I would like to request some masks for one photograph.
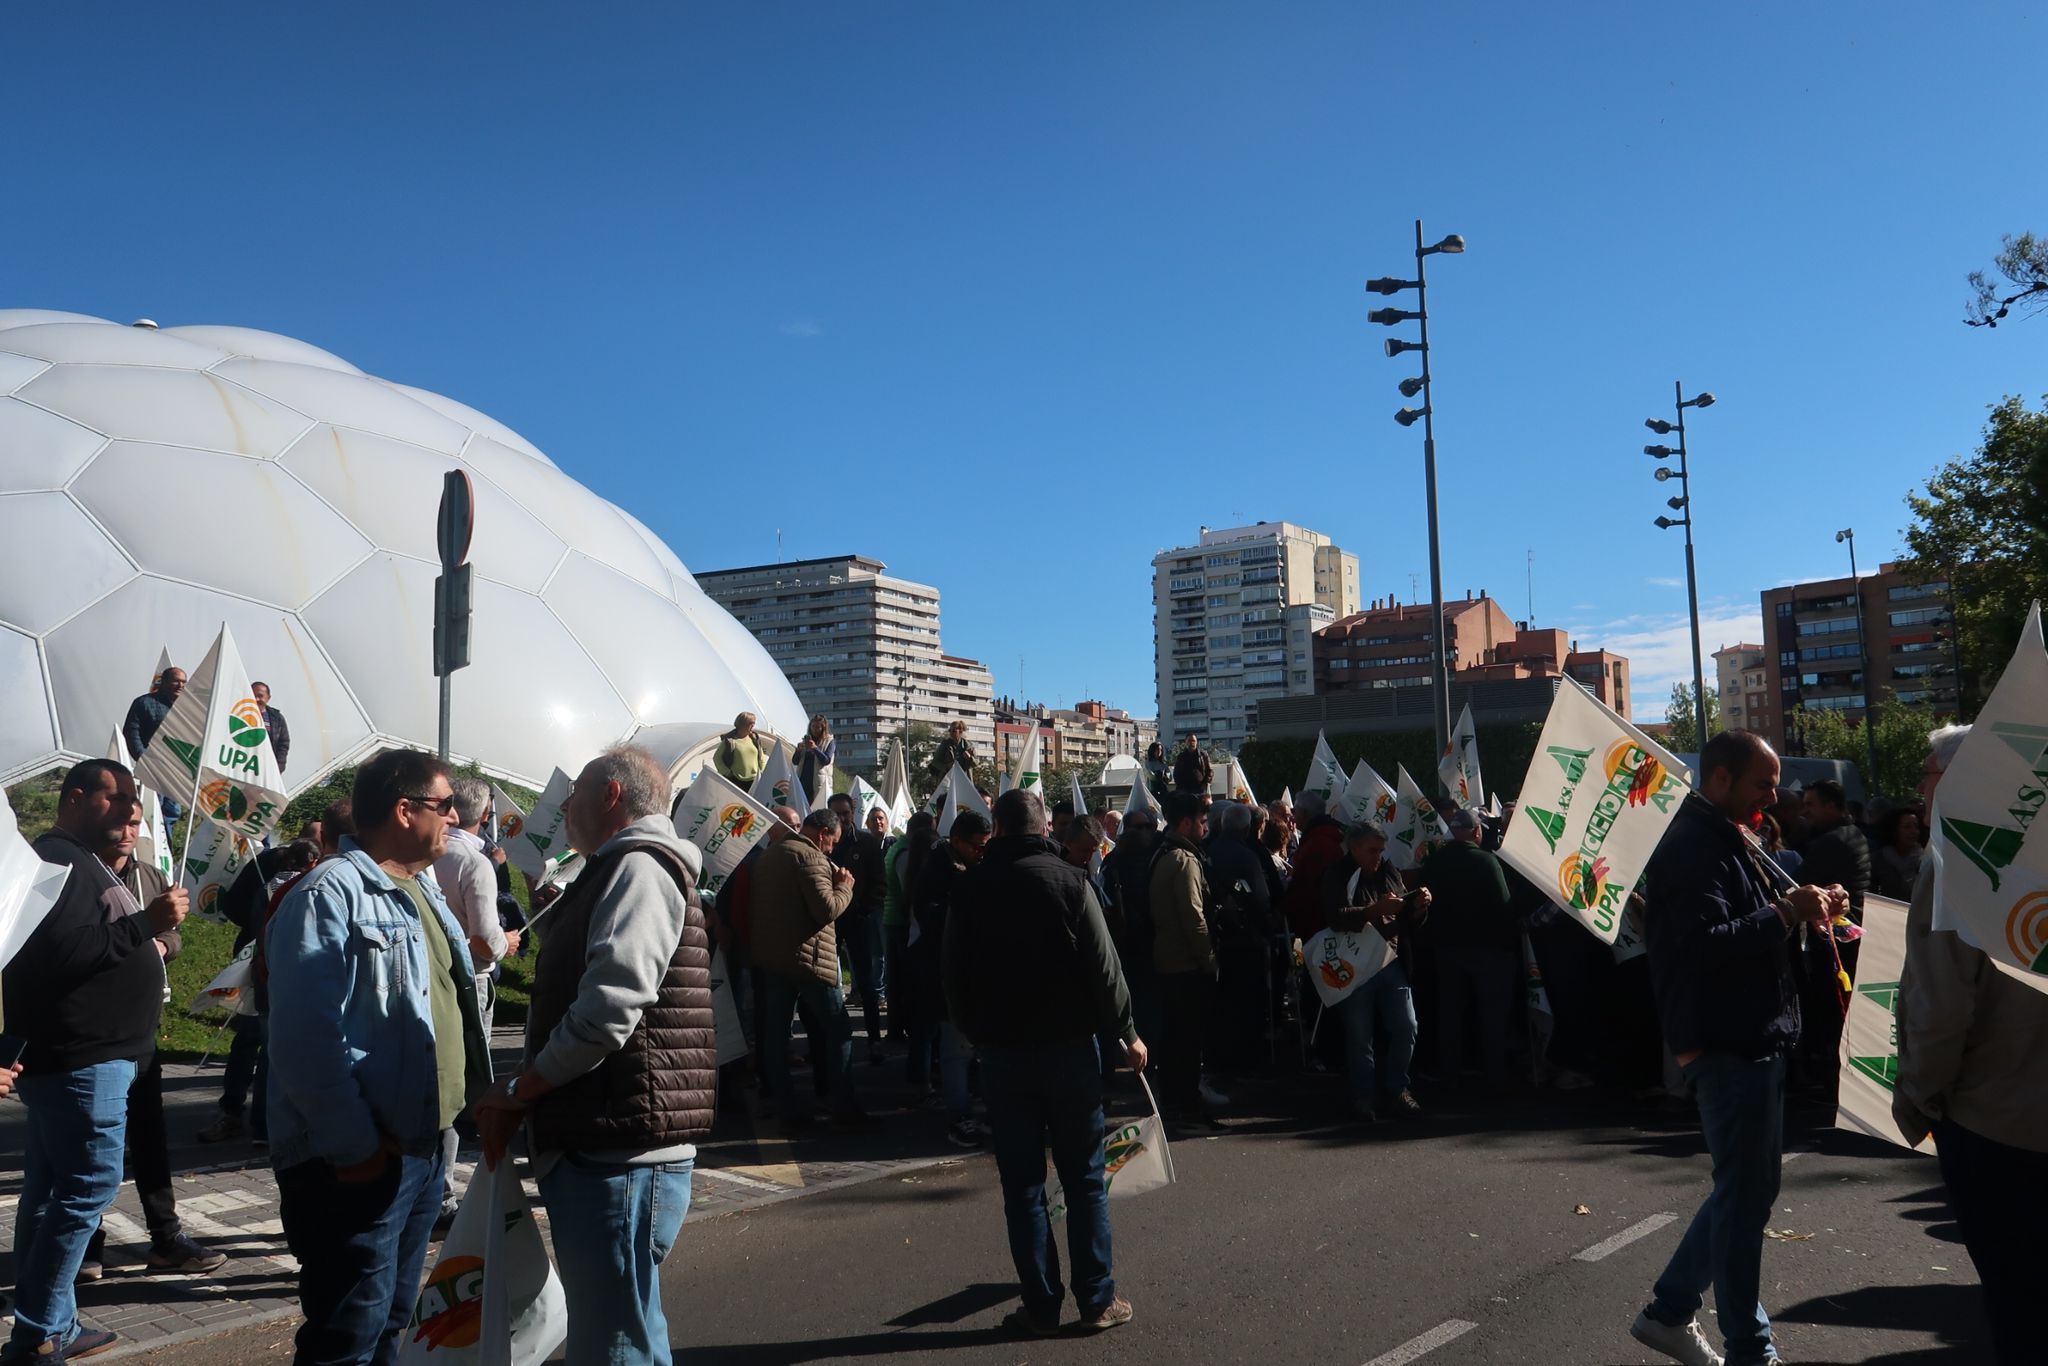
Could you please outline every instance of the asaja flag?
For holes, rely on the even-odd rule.
[[[253,942],[244,946],[231,962],[188,1003],[187,1013],[197,1018],[215,1010],[224,1010],[234,1016],[252,1016],[257,1013],[254,998],[252,961],[255,946]]]
[[[1177,1180],[1168,1146],[1164,1123],[1143,1072],[1137,1076],[1151,1109],[1149,1114],[1116,1124],[1106,1131],[1103,1143],[1103,1166],[1107,1199],[1127,1198],[1171,1185]],[[1045,1183],[1045,1201],[1048,1221],[1066,1218],[1067,1203],[1056,1173],[1051,1173]]]
[[[1838,1128],[1854,1130],[1906,1147],[1892,1116],[1892,1102],[1898,1072],[1896,1010],[1904,963],[1907,905],[1872,894],[1864,897],[1863,933],[1858,950],[1858,981],[1851,996],[1839,1046]],[[1918,1150],[1932,1152],[1932,1141],[1923,1140]]]
[[[765,838],[774,821],[770,812],[713,769],[707,766],[677,801],[673,815],[676,834],[697,847],[703,861],[697,890],[707,899],[714,895],[753,848]]]
[[[225,923],[225,914],[221,899],[257,851],[256,843],[236,829],[210,819],[201,818],[196,822],[186,848],[182,881],[190,894],[192,914],[216,923]]]
[[[1325,1007],[1334,1007],[1393,960],[1394,952],[1377,929],[1369,925],[1355,933],[1326,929],[1315,934],[1302,945],[1303,961],[1320,1000]]]
[[[522,833],[525,823],[525,814],[515,800],[500,786],[493,784],[491,788],[493,836],[494,841],[501,846],[507,845]]]
[[[135,764],[135,779],[194,807],[199,816],[221,823],[252,840],[261,840],[275,827],[287,804],[282,779],[249,680],[227,625],[223,623],[215,642],[166,715],[148,748]]]
[[[786,806],[795,810],[799,818],[808,814],[810,806],[801,784],[797,779],[786,744],[778,741],[776,748],[753,785],[751,794],[755,801],[766,807]]]
[[[860,777],[854,776],[847,792],[853,798],[856,808],[856,820],[858,828],[865,829],[869,813],[878,806],[887,811],[887,804],[879,791]]]
[[[1163,819],[1163,810],[1150,792],[1143,766],[1133,772],[1133,785],[1123,812],[1125,819],[1139,812],[1149,812],[1157,819]]]
[[[1485,791],[1480,767],[1474,722],[1469,701],[1463,709],[1439,765],[1439,777],[1444,791],[1455,799],[1459,807],[1475,808],[1482,802]]]
[[[519,820],[515,835],[500,842],[509,862],[527,877],[530,885],[544,885],[570,853],[563,807],[574,781],[563,769],[556,767],[531,813]],[[495,800],[504,800],[501,793]]]
[[[516,1165],[507,1159],[493,1170],[479,1164],[472,1174],[456,1216],[431,1270],[418,1289],[414,1311],[399,1336],[398,1363],[410,1366],[541,1366],[567,1338],[568,1318],[565,1293],[524,1196]]]
[[[1569,679],[1560,684],[1523,783],[1514,821],[1508,828],[1500,856],[1611,946],[1615,941],[1628,894],[1638,881],[1689,789],[1676,758]]]
[[[1315,748],[1303,790],[1304,794],[1314,793],[1323,798],[1327,806],[1332,806],[1343,797],[1345,781],[1342,769],[1323,732],[1319,730]]]
[[[1403,765],[1397,765],[1396,809],[1387,852],[1397,869],[1418,868],[1436,848],[1450,840],[1449,831],[1432,803]]]
[[[1934,802],[1930,851],[1936,855],[1935,929],[1953,931],[2038,990],[2048,988],[2048,826],[2038,837],[2030,831],[2048,801],[2048,652],[2044,652],[2040,606],[2034,604],[2016,652],[1942,777]]]
[[[1042,788],[1042,742],[1040,729],[1034,724],[1030,729],[1020,750],[1008,787],[1002,790]]]
[[[70,866],[44,863],[20,833],[11,803],[0,797],[0,967],[12,959],[58,900],[70,872]]]
[[[1362,757],[1347,784],[1342,801],[1331,811],[1342,823],[1350,824],[1369,819],[1388,827],[1390,834],[1398,815],[1397,793]]]
[[[1239,761],[1234,756],[1226,766],[1227,780],[1227,795],[1231,800],[1251,805],[1257,805],[1257,800]]]
[[[965,771],[956,762],[948,777],[947,794],[948,798],[945,808],[939,818],[937,832],[942,838],[949,835],[956,816],[963,810],[976,812],[993,825],[991,811]]]

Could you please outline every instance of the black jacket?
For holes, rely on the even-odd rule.
[[[1676,1055],[1708,1049],[1753,1059],[1789,1051],[1800,1035],[1801,1017],[1788,948],[1789,932],[1775,908],[1776,884],[1738,828],[1702,797],[1688,796],[1648,866],[1645,880],[1647,953],[1666,1046]]]
[[[172,705],[161,699],[152,691],[134,699],[124,719],[122,734],[131,759],[136,758],[147,748]]]
[[[943,948],[945,993],[954,1023],[978,1046],[995,1047],[1085,1042],[1103,1034],[1133,1040],[1130,998],[1098,904],[1082,870],[1064,862],[1054,844],[1044,838],[1010,835],[991,839],[980,862],[954,880]]]
[[[855,893],[847,914],[880,913],[886,892],[886,873],[882,840],[873,833],[864,829],[857,829],[851,834],[841,834],[830,857],[832,863],[851,872],[855,880]]]
[[[280,773],[286,768],[291,741],[289,727],[283,712],[273,707],[263,708],[262,717]]]
[[[1851,918],[1861,924],[1864,898],[1872,882],[1872,864],[1869,844],[1862,832],[1845,817],[1841,823],[1810,837],[1801,852],[1803,861],[1797,876],[1803,884],[1821,886],[1839,884],[1849,893]]]
[[[4,993],[8,1032],[27,1041],[23,1062],[29,1072],[48,1074],[115,1060],[142,1060],[154,1048],[166,975],[145,917],[140,913],[108,918],[118,883],[94,853],[67,833],[54,830],[35,841],[34,851],[44,862],[71,866],[59,900],[4,971]],[[120,905],[131,899],[122,891]]]
[[[1174,757],[1171,768],[1173,788],[1178,791],[1203,794],[1209,791],[1213,775],[1213,766],[1207,755],[1199,750],[1190,750],[1184,747]]]

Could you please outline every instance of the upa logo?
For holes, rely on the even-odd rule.
[[[248,815],[249,805],[247,794],[235,783],[226,779],[217,779],[204,785],[198,795],[198,805],[210,818],[232,824],[241,822]]]
[[[740,803],[730,803],[721,810],[719,820],[720,829],[731,839],[743,839],[750,834],[758,822],[758,818],[752,808]]]
[[[1609,880],[1609,869],[1605,860],[1596,856],[1589,859],[1576,851],[1566,858],[1559,868],[1559,888],[1569,907],[1590,911],[1601,905],[1606,894],[1613,884]]]
[[[2017,959],[2037,973],[2048,973],[2048,891],[2034,891],[2020,898],[2011,909],[2007,924],[2008,944]]]
[[[199,893],[197,912],[202,918],[219,921],[225,918],[220,906],[223,889],[219,882],[210,882]]]
[[[1118,1131],[1107,1140],[1104,1146],[1105,1182],[1112,1178],[1126,1165],[1144,1152],[1146,1148],[1140,1137],[1141,1131],[1137,1125],[1128,1125]]]
[[[1355,975],[1355,970],[1350,962],[1343,957],[1337,947],[1335,935],[1327,936],[1319,970],[1325,984],[1334,990],[1343,990],[1349,986]]]
[[[1398,806],[1396,798],[1390,794],[1381,791],[1373,797],[1373,812],[1376,819],[1383,824],[1392,822],[1397,812]]]
[[[1603,764],[1611,790],[1619,786],[1617,780],[1626,767],[1632,777],[1625,791],[1626,804],[1631,807],[1642,807],[1655,803],[1660,811],[1667,810],[1675,795],[1676,781],[1658,759],[1630,740],[1623,740],[1610,747]]]
[[[226,719],[226,736],[218,748],[215,763],[222,770],[231,774],[260,777],[262,773],[261,749],[267,740],[267,732],[262,723],[261,709],[253,699],[244,698],[233,705]]]
[[[505,813],[500,819],[499,826],[499,843],[516,838],[524,828],[524,818],[516,810]]]
[[[424,1343],[429,1351],[474,1346],[479,1341],[484,1260],[474,1256],[443,1257],[420,1290],[409,1326],[414,1342]]]

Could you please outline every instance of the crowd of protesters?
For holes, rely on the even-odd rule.
[[[1447,809],[1448,842],[1396,870],[1380,824],[1339,824],[1316,795],[1262,805],[1211,798],[1212,763],[1195,742],[1147,757],[1162,781],[1156,804],[1090,813],[1026,790],[982,795],[992,813],[919,811],[901,832],[831,788],[832,735],[814,724],[801,777],[828,799],[806,815],[777,807],[769,834],[707,904],[697,891],[702,859],[671,825],[669,776],[646,753],[621,746],[584,767],[563,810],[583,871],[549,908],[518,1071],[493,1081],[487,1047],[494,967],[525,948],[488,837],[489,788],[413,751],[384,751],[360,767],[352,796],[252,863],[225,901],[254,952],[258,1011],[237,1037],[210,1140],[260,1136],[278,1173],[283,1230],[300,1267],[301,1360],[389,1361],[436,1231],[452,1214],[456,1129],[473,1125],[492,1167],[522,1135],[547,1208],[568,1300],[570,1361],[669,1360],[657,1270],[680,1235],[697,1140],[710,1132],[721,1086],[753,1080],[785,1128],[869,1126],[856,1052],[877,1069],[900,1049],[903,1074],[956,1146],[993,1148],[1023,1301],[1009,1326],[1028,1335],[1058,1331],[1064,1296],[1045,1195],[1047,1149],[1065,1192],[1072,1291],[1084,1329],[1112,1328],[1134,1316],[1113,1281],[1103,1155],[1105,1096],[1117,1069],[1157,1067],[1161,1112],[1176,1133],[1216,1131],[1235,1108],[1227,1090],[1282,1072],[1329,1072],[1353,1123],[1416,1122],[1437,1097],[1478,1104],[1532,1086],[1621,1086],[1644,1098],[1696,1104],[1714,1161],[1714,1186],[1631,1331],[1680,1362],[1720,1362],[1695,1317],[1712,1284],[1730,1362],[1774,1359],[1757,1267],[1776,1187],[1784,1096],[1831,1102],[1841,1018],[1826,927],[1876,889],[1903,887],[1915,903],[1901,1030],[1900,1127],[1941,1134],[1943,1164],[2007,1360],[2043,1258],[2010,1191],[2042,1185],[2038,1065],[2048,1009],[1927,925],[1932,882],[1918,808],[1895,808],[1874,847],[1836,784],[1788,793],[1768,745],[1741,732],[1717,737],[1642,887],[1643,953],[1619,957],[1496,857],[1504,816]],[[179,1230],[166,1167],[153,1039],[187,896],[132,867],[139,813],[128,769],[97,759],[68,773],[42,857],[85,870],[6,974],[10,1016],[28,1006],[24,1066],[0,1078],[29,1104],[14,1332],[0,1362],[101,1351],[114,1337],[80,1325],[72,1286],[97,1263],[94,1233],[118,1185],[125,1138],[148,1217],[152,1264],[204,1272],[222,1260]],[[1320,931],[1372,926],[1392,959],[1327,1011],[1308,984],[1299,945]],[[750,1055],[721,1078],[711,1005],[711,952],[726,957]],[[745,719],[718,744],[717,768],[758,775],[767,754]],[[947,765],[974,758],[959,732],[939,750]],[[1937,732],[1930,785],[1959,737]],[[807,1085],[791,1050],[798,1018],[808,1047]]]

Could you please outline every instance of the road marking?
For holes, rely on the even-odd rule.
[[[697,1175],[708,1176],[735,1183],[751,1188],[776,1193],[784,1193],[793,1186],[754,1178],[729,1169],[700,1167],[695,1170]]]
[[[1819,1150],[1813,1149],[1788,1150],[1781,1155],[1781,1164],[1791,1162],[1805,1156],[1813,1154]]]
[[[1439,1347],[1445,1345],[1477,1327],[1475,1322],[1452,1319],[1370,1361],[1365,1366],[1406,1366]]]
[[[1576,1254],[1573,1259],[1589,1263],[1598,1261],[1641,1238],[1677,1220],[1679,1216],[1668,1212],[1651,1216]]]

